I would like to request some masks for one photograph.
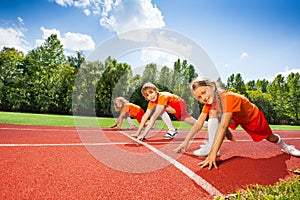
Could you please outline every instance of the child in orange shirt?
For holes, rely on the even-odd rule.
[[[216,164],[216,159],[217,153],[223,141],[224,137],[228,131],[228,127],[234,129],[239,125],[252,137],[253,141],[258,142],[264,139],[271,142],[279,145],[282,149],[282,151],[293,156],[300,157],[300,151],[291,145],[287,145],[278,134],[274,134],[268,124],[262,112],[244,96],[231,92],[217,89],[216,83],[206,79],[196,78],[191,84],[191,90],[194,97],[204,105],[204,106],[197,122],[192,128],[184,141],[175,151],[179,152],[183,149],[185,151],[190,140],[195,133],[200,129],[210,110],[215,108],[220,114],[220,123],[218,126],[213,144],[210,152],[205,160],[199,163],[202,168],[208,166],[208,169],[214,168],[218,168]]]
[[[151,127],[155,122],[159,115],[165,111],[174,115],[178,120],[187,122],[192,125],[197,121],[187,112],[186,102],[178,96],[167,92],[159,92],[157,87],[149,82],[144,84],[141,90],[142,94],[145,98],[145,99],[149,101],[147,109],[141,121],[140,126],[137,132],[134,136],[141,140],[145,139],[145,137],[150,129],[147,127],[150,126]],[[164,139],[171,139],[177,134],[177,130],[175,129],[170,131],[165,135],[164,134]],[[142,134],[142,131],[144,127],[146,122],[150,116],[150,115],[155,107],[155,111],[150,119],[149,124],[146,128]]]
[[[135,119],[140,123],[145,112],[144,111],[141,107],[135,104],[129,102],[129,101],[122,97],[118,97],[113,100],[113,103],[115,111],[120,112],[119,116],[116,122],[111,128],[121,128],[123,119],[126,119],[130,125],[129,129],[135,129],[137,128],[133,122],[131,118],[131,117]],[[164,113],[162,113],[161,117],[168,127],[170,129],[174,128],[175,129],[172,124],[171,120],[169,116],[165,111]],[[146,127],[148,124],[148,122],[146,122],[145,125]],[[156,125],[155,124],[151,126],[153,127]]]
[[[124,98],[122,97],[118,97],[113,100],[113,102],[114,108],[116,112],[120,112],[119,116],[116,122],[111,128],[121,128],[123,119],[126,119],[130,125],[129,128],[130,129],[135,129],[137,128],[135,124],[133,122],[131,118],[132,117],[138,121],[140,124],[143,114],[144,116],[144,110],[139,106],[135,104],[131,103]]]

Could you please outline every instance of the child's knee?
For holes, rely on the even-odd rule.
[[[279,143],[281,139],[281,137],[277,134],[273,134],[273,133],[265,139],[269,140],[268,141],[275,143]]]
[[[176,114],[176,110],[173,108],[169,106],[166,106],[165,108],[166,112],[170,113],[171,114]]]

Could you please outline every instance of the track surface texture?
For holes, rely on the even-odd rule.
[[[180,130],[178,136],[172,140],[163,140],[162,137],[167,130],[153,130],[143,142],[137,142],[130,136],[134,131],[115,129],[56,127],[0,124],[0,199],[150,199],[181,199],[198,200],[213,199],[219,195],[225,196],[239,189],[245,189],[248,184],[258,184],[267,185],[286,180],[291,176],[290,169],[300,169],[300,158],[293,157],[282,152],[278,146],[266,141],[256,143],[243,131],[232,131],[237,142],[224,141],[220,149],[221,155],[218,159],[219,169],[206,170],[201,168],[196,164],[204,159],[192,155],[193,151],[206,141],[206,131],[202,130],[196,135],[191,143],[187,152],[183,154],[172,152],[184,139],[188,131]],[[295,146],[300,150],[300,130],[298,131],[276,131],[287,143]]]

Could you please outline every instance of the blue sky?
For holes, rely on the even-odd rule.
[[[226,81],[231,74],[241,73],[245,81],[267,78],[271,80],[279,73],[283,74],[292,72],[300,72],[300,2],[296,0],[151,0],[44,0],[1,0],[0,13],[0,46],[14,47],[26,53],[39,45],[52,33],[58,34],[65,48],[66,54],[71,54],[75,51],[81,51],[87,56],[101,43],[118,34],[138,28],[162,28],[175,31],[191,39],[204,49],[208,55],[213,61],[223,81]],[[156,62],[157,56],[148,56],[143,62]],[[129,59],[127,63],[134,66],[134,62]]]

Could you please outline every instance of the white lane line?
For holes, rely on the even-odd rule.
[[[58,144],[0,144],[0,147],[43,147],[60,146],[97,146],[114,145],[124,145],[129,143],[127,142],[115,142],[111,143],[78,143]]]
[[[77,131],[77,130],[75,127],[74,129],[70,128],[63,128],[65,127],[61,128],[24,128],[8,127],[0,127],[0,130],[10,130],[14,131],[12,130],[19,131],[38,131],[42,132],[47,131],[55,131],[53,132],[57,131],[61,132],[68,131]],[[86,128],[88,129],[80,129],[78,130],[87,131],[98,131],[101,129],[90,129]]]
[[[191,170],[185,166],[169,156],[160,151],[154,147],[148,144],[126,134],[125,132],[121,131],[119,132],[121,133],[127,137],[143,145],[161,157],[166,160],[171,164],[173,165],[182,172],[195,182],[195,183],[201,187],[211,195],[215,197],[222,196],[224,196],[221,192],[214,187],[204,179],[200,176],[196,174]]]
[[[20,143],[13,143],[15,144],[7,143],[0,143],[0,147],[36,147],[59,146],[96,146],[115,145],[125,145],[129,143],[127,142],[113,142],[109,143],[55,143],[51,144],[47,143],[39,143],[41,144],[33,143],[26,143],[28,144]],[[158,145],[169,144],[169,142],[151,142],[151,140],[150,140],[146,143],[149,144]],[[190,141],[190,143],[202,143],[206,141],[205,139],[196,139],[198,140]],[[253,142],[253,140],[236,140],[236,142]],[[285,140],[300,140],[300,138],[282,138]],[[175,142],[171,142],[174,144],[181,144],[182,142],[183,141],[179,141]],[[228,143],[232,141],[224,140],[223,143]]]

